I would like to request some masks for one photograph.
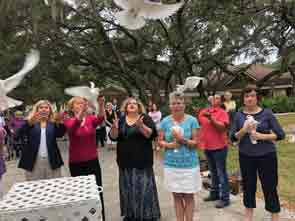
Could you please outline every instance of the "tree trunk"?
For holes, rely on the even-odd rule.
[[[292,78],[292,85],[291,96],[295,96],[295,72],[293,68],[289,67],[288,69]]]

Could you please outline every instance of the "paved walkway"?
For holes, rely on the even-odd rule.
[[[102,168],[105,202],[107,221],[121,221],[119,205],[118,180],[118,172],[115,160],[115,151],[109,151],[103,148],[100,153],[100,160]],[[206,203],[198,201],[195,210],[195,220],[210,221],[242,221],[243,208],[240,196],[232,196],[232,205],[225,209],[215,209],[214,204],[212,203]],[[164,189],[161,162],[159,159],[155,160],[155,164],[154,168],[156,177],[162,215],[162,221],[176,221],[175,217],[173,204],[171,195]],[[16,168],[16,161],[11,161],[6,164],[8,170],[3,179],[4,191],[5,193],[9,190],[13,183],[24,181],[24,174],[22,170]],[[255,211],[255,221],[270,220],[268,214],[264,211],[262,202],[258,201],[258,207]],[[295,220],[295,214],[283,210],[281,220],[287,221]],[[67,165],[68,158],[66,149],[62,147],[63,157]],[[69,171],[67,166],[64,166],[62,172],[64,176],[69,176]],[[204,189],[197,197],[198,200],[207,195],[207,193]]]

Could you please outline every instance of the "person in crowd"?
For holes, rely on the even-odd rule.
[[[87,100],[81,97],[73,97],[68,103],[68,107],[70,112],[72,116],[64,121],[64,125],[66,126],[69,139],[69,165],[70,173],[72,177],[78,176],[95,175],[97,185],[102,187],[102,182],[101,169],[100,164],[98,158],[98,154],[96,144],[96,130],[97,126],[101,124],[104,120],[105,113],[104,102],[104,97],[98,95],[99,112],[97,116],[93,115],[87,114],[88,107],[89,105]],[[105,221],[104,202],[103,198],[103,194],[104,193],[100,192],[100,196],[102,208],[102,215],[103,221]]]
[[[212,104],[214,97],[215,96],[211,95],[210,96],[209,95],[207,99],[208,103],[207,107],[211,107],[212,105]]]
[[[209,169],[211,175],[212,183],[209,196],[204,199],[204,201],[217,201],[216,208],[223,208],[230,205],[230,194],[228,176],[226,168],[226,162],[228,150],[228,137],[227,135],[229,123],[229,117],[226,111],[221,108],[221,95],[215,94],[211,101],[211,106],[200,111],[199,115],[199,119],[201,127],[199,138],[205,153],[205,155],[208,161]]]
[[[4,153],[4,144],[6,133],[6,131],[3,126],[0,126],[0,200],[1,200],[3,196],[2,181],[1,182],[3,174],[6,172],[5,162]]]
[[[7,153],[6,160],[8,161],[13,160],[14,156],[13,139],[13,137],[10,129],[9,126],[10,119],[8,118],[9,117],[5,118],[5,124],[3,128],[4,128],[6,132],[5,141],[5,145]]]
[[[0,127],[4,127],[6,123],[5,121],[5,117],[3,112],[0,112]]]
[[[236,111],[236,103],[233,99],[232,101],[232,93],[229,91],[225,91],[224,96],[224,100],[223,104],[227,113],[229,114],[230,122],[230,126],[232,125]]]
[[[110,138],[117,141],[117,162],[119,169],[119,183],[120,201],[121,215],[124,216],[124,221],[156,221],[160,220],[160,210],[157,191],[155,178],[153,168],[153,156],[152,141],[157,135],[157,131],[154,123],[150,117],[145,112],[143,104],[138,100],[132,97],[124,101],[122,105],[125,114],[126,115],[119,119],[115,119],[109,134]]]
[[[62,157],[57,144],[57,137],[63,137],[66,131],[66,129],[62,123],[61,123],[58,115],[54,116],[52,109],[51,103],[46,100],[39,100],[34,106],[32,111],[23,125],[16,131],[16,136],[21,138],[25,136],[29,139],[22,151],[22,154],[19,163],[18,167],[25,170],[26,181],[55,178],[61,177],[61,168],[64,163],[63,162]]]
[[[119,108],[118,104],[117,99],[114,98],[112,102],[112,107],[113,111],[115,111],[118,115]]]
[[[115,111],[113,110],[112,103],[108,102],[106,105],[105,116],[106,134],[109,134],[110,131],[113,123],[117,118],[117,115]],[[108,135],[107,138],[107,148],[110,150],[115,149],[116,143],[117,142],[112,141],[109,137]]]
[[[17,110],[9,123],[9,127],[11,134],[13,151],[15,152],[16,158],[19,158],[22,150],[25,144],[25,137],[20,137],[16,136],[16,132],[25,122],[25,120],[22,112]]]
[[[156,104],[154,103],[152,106],[152,111],[147,114],[152,118],[152,119],[155,124],[157,129],[159,129],[159,127],[161,120],[162,116],[161,112],[158,108]]]
[[[171,94],[170,93],[169,102],[171,114],[163,119],[160,124],[159,135],[159,146],[165,150],[164,159],[164,182],[167,189],[173,196],[177,221],[193,221],[194,209],[195,205],[194,194],[200,191],[202,186],[199,163],[198,156],[196,151],[197,139],[197,133],[199,126],[197,119],[194,117],[185,113],[184,95],[181,93],[175,92]]]
[[[153,110],[153,101],[151,100],[148,101],[147,109],[147,113],[154,111]]]
[[[157,105],[154,103],[152,106],[152,111],[147,114],[152,118],[152,119],[156,126],[157,130],[159,130],[159,126],[161,121],[162,115],[160,110],[158,110]],[[154,141],[153,144],[153,149],[158,151],[159,149],[158,144],[157,146],[157,142]]]
[[[239,160],[242,178],[243,190],[243,201],[245,208],[245,221],[252,221],[254,209],[256,206],[257,177],[259,177],[264,195],[265,205],[266,210],[271,213],[271,221],[279,221],[280,203],[277,190],[278,180],[278,164],[276,146],[273,141],[275,141],[284,139],[285,133],[271,110],[262,108],[259,104],[260,99],[256,85],[249,85],[244,88],[241,97],[242,103],[244,106],[241,111],[237,112],[231,132],[231,137],[233,141],[239,141]]]
[[[105,122],[102,122],[101,124],[97,126],[96,131],[96,143],[97,147],[103,147],[105,146],[105,142],[107,138],[106,135],[106,129]]]

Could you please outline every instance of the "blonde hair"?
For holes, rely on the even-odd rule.
[[[105,107],[109,106],[113,107],[113,104],[111,102],[107,102],[105,106],[107,106]]]
[[[87,102],[87,99],[83,98],[84,97],[74,96],[76,97],[72,97],[68,102],[67,105],[68,111],[69,109],[70,114],[73,114],[73,106],[75,102],[79,99],[81,99]]]
[[[16,116],[23,116],[23,112],[21,111],[17,111],[13,114]]]
[[[232,93],[229,91],[225,91],[224,96],[229,96],[227,97],[232,98]]]
[[[146,113],[146,110],[142,102],[138,99],[133,97],[128,97],[130,98],[125,99],[122,103],[120,110],[120,111],[126,113],[127,115],[127,110],[128,102],[131,100],[136,100],[136,101],[138,105],[138,110],[139,114]]]
[[[48,106],[50,110],[49,114],[48,121],[52,122],[56,121],[54,119],[54,114],[53,109],[51,103],[47,100],[39,100],[39,101],[35,103],[33,107],[31,112],[30,112],[28,116],[28,120],[31,120],[36,113],[37,113],[40,106],[44,104],[48,105]]]

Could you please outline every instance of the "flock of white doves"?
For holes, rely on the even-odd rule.
[[[145,19],[162,19],[166,18],[170,16],[178,10],[183,4],[183,2],[174,4],[162,4],[161,0],[113,0],[117,5],[123,9],[123,11],[116,12],[116,16],[120,24],[125,27],[133,30],[142,28],[146,24]],[[22,69],[14,75],[4,80],[0,80],[0,110],[2,111],[22,104],[22,102],[11,98],[6,95],[17,87],[28,72],[29,72],[39,63],[40,57],[39,51],[35,50],[31,50],[31,51],[26,57],[26,59]],[[86,86],[81,86],[66,88],[65,93],[72,96],[79,96],[88,99],[96,108],[97,106],[96,100],[99,93],[99,88],[97,88],[93,82],[90,82],[90,87]],[[177,85],[176,91],[182,92],[188,89],[193,89],[197,87],[200,82],[203,78],[195,76],[186,78],[184,85]]]
[[[120,25],[128,29],[134,30],[139,29],[145,26],[146,22],[145,20],[148,19],[154,20],[167,18],[179,10],[182,6],[184,2],[177,3],[173,4],[162,4],[161,0],[113,0],[117,6],[124,10],[115,13],[115,16]],[[76,0],[59,0],[66,4],[76,8],[82,1]],[[45,5],[50,5],[50,0],[44,0]]]

